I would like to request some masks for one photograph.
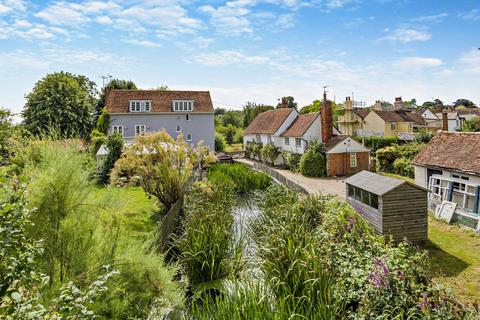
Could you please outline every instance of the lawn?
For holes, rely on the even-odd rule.
[[[439,221],[429,216],[429,240],[426,247],[430,254],[431,274],[434,280],[452,289],[454,296],[462,302],[472,303],[475,302],[480,303],[480,236],[473,231],[456,225],[449,225],[443,222]]]

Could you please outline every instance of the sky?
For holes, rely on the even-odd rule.
[[[141,88],[147,89],[167,84],[170,89],[189,90],[210,90],[215,106],[238,109],[247,101],[274,105],[281,96],[294,96],[300,107],[322,96],[323,86],[327,86],[329,98],[341,103],[348,95],[369,105],[379,99],[390,101],[400,95],[405,101],[414,98],[419,102],[439,98],[448,104],[462,97],[480,104],[480,0],[437,1],[421,0],[214,0],[207,1],[187,0],[34,1],[22,0],[0,0],[0,105],[16,112],[22,111],[26,94],[31,91],[35,83],[48,73],[62,71],[85,75],[101,87],[105,74],[120,79],[131,79]]]

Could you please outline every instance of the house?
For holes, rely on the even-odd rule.
[[[462,120],[458,112],[457,111],[454,111],[450,112],[438,112],[434,114],[441,120],[437,123],[437,127],[442,127],[444,131],[445,130],[444,126],[445,120],[445,116],[447,116],[448,122],[448,131],[460,131],[462,126]]]
[[[357,108],[353,107],[354,102],[352,101],[350,97],[346,97],[344,104],[344,112],[343,116],[339,116],[337,122],[338,128],[339,126],[339,131],[343,134],[351,136],[356,136],[358,131],[361,131],[363,128],[363,120],[368,114],[370,110],[365,108]]]
[[[424,120],[425,122],[429,123],[433,122],[437,122],[441,120],[438,116],[433,113],[430,109],[426,108],[420,108],[416,110],[415,109],[415,113],[420,115]]]
[[[168,134],[175,138],[181,133],[188,144],[195,145],[201,141],[210,149],[214,150],[214,109],[209,91],[148,90],[124,90],[112,89],[107,92],[106,107],[110,117],[109,134],[118,133],[124,136],[126,143],[131,143],[136,136],[165,129]]]
[[[367,171],[363,171],[345,180],[347,202],[361,215],[367,220],[378,233],[385,235],[391,236],[396,243],[405,239],[412,242],[427,241],[428,222],[427,189],[406,181],[381,175]]]
[[[382,111],[381,102],[377,101],[374,106],[374,109],[365,116],[363,123],[363,129],[358,132],[358,135],[363,136],[395,136],[408,134],[412,134],[415,120],[410,117],[408,112],[402,111]]]
[[[303,154],[311,141],[316,141],[325,145],[327,160],[327,174],[331,176],[336,175],[343,175],[355,173],[369,168],[369,150],[347,136],[341,136],[338,130],[333,126],[333,117],[331,107],[331,101],[326,100],[326,95],[319,112],[301,115],[294,109],[290,108],[282,101],[280,109],[270,110],[259,114],[244,131],[244,145],[254,142],[265,144],[271,143],[278,147],[283,152],[291,152],[299,154]],[[280,156],[275,163],[279,164],[283,163]]]
[[[444,201],[456,202],[457,208],[454,219],[464,224],[475,227],[480,217],[479,203],[480,193],[480,133],[470,133],[460,132],[440,131],[432,140],[417,156],[413,161],[415,172],[415,181],[418,185],[429,189],[429,204],[431,209],[434,209]]]
[[[467,108],[465,109],[457,109],[456,111],[461,119],[462,120],[462,124],[463,126],[463,122],[467,120],[470,120],[475,117],[480,117],[480,108]]]

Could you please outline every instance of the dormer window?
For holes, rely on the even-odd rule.
[[[130,112],[150,112],[151,110],[151,100],[130,100],[129,103],[129,108]]]
[[[194,101],[192,100],[173,100],[172,103],[173,111],[180,112],[189,112],[193,111],[193,107]]]

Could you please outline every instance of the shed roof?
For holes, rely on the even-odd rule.
[[[404,184],[410,185],[418,189],[423,191],[427,191],[426,189],[414,184],[407,181],[394,178],[367,171],[364,170],[353,176],[352,176],[345,180],[346,183],[380,196],[382,196],[391,191]]]

